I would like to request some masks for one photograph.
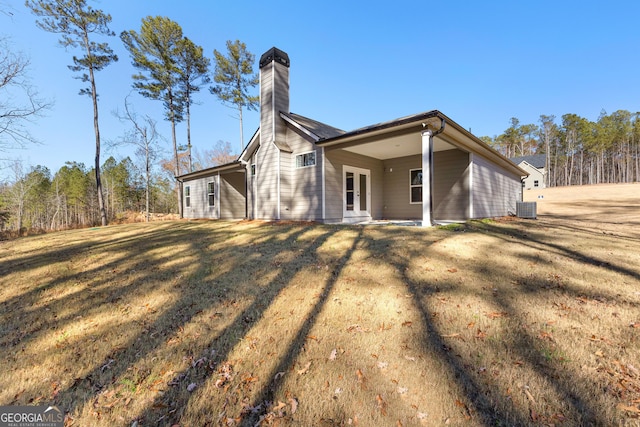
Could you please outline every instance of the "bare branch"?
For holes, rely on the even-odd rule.
[[[31,123],[37,118],[42,116],[44,111],[50,108],[52,103],[40,99],[36,90],[30,85],[27,75],[29,60],[21,53],[12,52],[9,48],[9,40],[0,38],[0,151],[6,151],[13,148],[22,148],[28,143],[33,143],[37,142],[30,134],[26,128],[26,123]]]

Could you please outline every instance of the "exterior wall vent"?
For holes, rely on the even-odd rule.
[[[516,202],[516,215],[518,218],[535,219],[537,218],[536,212],[537,208],[537,202]]]

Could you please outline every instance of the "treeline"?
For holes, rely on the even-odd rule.
[[[546,154],[547,170],[546,186],[562,186],[607,183],[623,183],[640,182],[640,113],[634,113],[624,110],[619,110],[609,114],[603,111],[595,122],[574,114],[564,114],[559,121],[552,115],[541,115],[537,124],[521,124],[517,118],[512,118],[510,122],[511,126],[498,136],[480,138],[509,158],[538,154]]]
[[[47,167],[38,166],[23,170],[22,164],[16,160],[11,166],[13,177],[11,181],[0,184],[0,236],[19,235],[28,232],[39,232],[92,226],[100,223],[100,211],[97,203],[96,188],[93,178],[95,171],[81,163],[68,162],[53,175]],[[110,221],[121,221],[128,212],[145,212],[146,196],[146,184],[143,174],[128,157],[119,161],[110,156],[101,167],[105,200],[105,208]],[[174,179],[168,174],[162,175],[158,173],[154,175],[150,183],[150,212],[177,212],[177,204],[174,194]]]
[[[143,179],[146,217],[153,210],[168,211],[175,208],[182,217],[181,187],[173,177],[198,169],[192,155],[191,132],[191,111],[196,93],[210,84],[209,90],[220,102],[236,109],[240,123],[240,152],[244,146],[242,130],[243,109],[256,110],[259,97],[250,93],[258,83],[258,76],[253,71],[254,56],[240,40],[226,42],[227,54],[214,50],[214,62],[205,56],[203,48],[188,38],[178,23],[166,17],[148,16],[142,19],[139,31],[131,29],[120,32],[120,40],[129,54],[135,73],[131,75],[130,85],[144,98],[161,102],[164,108],[163,116],[171,125],[172,160],[162,164],[162,168],[170,172],[171,179],[156,180],[153,190],[150,175],[160,152],[155,120],[147,115],[137,115],[127,96],[124,102],[125,111],[116,115],[132,128],[119,142],[136,148],[136,154],[144,159]],[[46,168],[38,166],[25,173],[16,165],[13,182],[1,183],[0,230],[10,227],[21,232],[25,228],[54,229],[100,224],[104,226],[121,211],[138,210],[136,195],[141,186],[133,182],[119,187],[132,193],[124,198],[117,188],[109,188],[110,171],[101,169],[114,165],[101,164],[102,144],[99,118],[98,91],[94,75],[119,59],[108,40],[117,34],[109,28],[112,18],[109,13],[91,6],[88,0],[25,0],[24,4],[37,18],[35,24],[38,28],[57,35],[59,44],[76,53],[69,68],[86,86],[80,90],[80,95],[88,95],[92,100],[95,143],[95,163],[90,171],[83,164],[70,163],[52,176]],[[36,140],[28,133],[28,124],[50,105],[38,99],[31,87],[25,84],[28,60],[20,55],[5,51],[0,34],[0,153],[18,147],[25,147]],[[176,124],[186,122],[186,144],[178,144]],[[167,202],[163,194],[168,181],[174,193],[174,202]],[[22,106],[12,95],[16,91],[25,101]],[[156,191],[155,200],[150,200],[152,190]],[[67,178],[75,184],[66,183]]]

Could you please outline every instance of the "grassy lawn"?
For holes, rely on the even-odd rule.
[[[289,223],[179,221],[76,230],[0,243],[0,405],[55,404],[68,413],[65,425],[143,426],[266,425],[342,426],[487,425],[639,425],[640,417],[640,238],[638,205],[632,205],[631,223],[604,227],[545,214],[537,220],[474,221],[464,225],[428,229],[391,226],[337,226]]]

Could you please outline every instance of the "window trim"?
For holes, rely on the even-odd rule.
[[[208,181],[207,184],[207,204],[209,208],[214,207],[216,206],[215,199],[215,181]],[[213,197],[213,204],[211,204],[211,197]]]
[[[424,202],[422,200],[419,201],[413,201],[412,197],[413,195],[413,188],[418,188],[418,186],[421,190],[421,198],[422,199],[422,195],[423,179],[421,178],[422,183],[418,185],[419,184],[413,184],[412,181],[412,172],[416,171],[420,171],[421,174],[422,172],[422,168],[412,168],[414,169],[409,169],[409,203],[412,205],[416,205],[421,204]]]
[[[316,150],[312,150],[307,152],[301,153],[296,155],[294,159],[295,165],[295,169],[300,169],[314,167],[317,165],[317,155]],[[313,164],[304,164],[305,160],[305,156],[310,155],[308,154],[313,154]],[[301,163],[303,164],[299,165],[298,162],[298,158],[302,159]]]

